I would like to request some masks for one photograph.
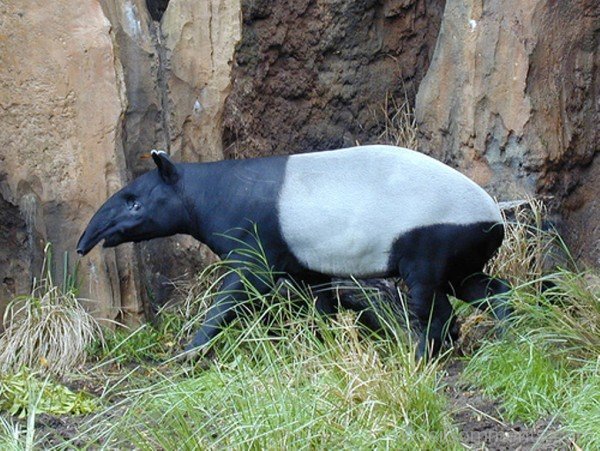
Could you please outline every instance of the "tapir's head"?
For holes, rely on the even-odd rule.
[[[153,150],[151,155],[157,166],[157,170],[149,172],[139,177],[107,200],[92,218],[78,242],[77,252],[82,255],[87,254],[95,245],[104,240],[103,247],[113,247],[126,242],[137,242],[159,237],[163,237],[185,232],[187,213],[181,195],[181,173],[165,152]]]

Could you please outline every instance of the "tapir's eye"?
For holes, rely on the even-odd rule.
[[[127,204],[129,209],[134,211],[138,211],[141,207],[141,204],[136,200],[132,198],[127,200]]]

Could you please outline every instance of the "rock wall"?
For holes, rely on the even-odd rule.
[[[244,15],[243,38],[236,52],[233,73],[233,88],[226,105],[224,136],[226,154],[232,157],[295,153],[302,151],[330,149],[375,141],[379,135],[386,96],[414,98],[418,86],[427,69],[438,31],[444,4],[444,0],[284,0],[276,1],[246,0],[241,4]]]
[[[17,206],[11,204],[0,195],[0,318],[3,317],[6,305],[2,300],[12,299],[15,295],[28,289],[31,283],[30,268],[32,264],[32,254],[28,237],[27,225]],[[2,325],[0,320],[0,330],[2,330]]]
[[[0,67],[0,214],[0,305],[3,309],[9,299],[30,290],[32,277],[39,275],[45,242],[53,242],[56,278],[62,278],[64,252],[69,253],[72,271],[77,258],[73,253],[78,238],[93,212],[113,193],[133,177],[153,167],[144,156],[152,148],[167,149],[179,160],[212,160],[222,158],[220,124],[230,81],[230,62],[242,28],[239,0],[147,2],[140,0],[59,0],[25,5],[14,2],[0,2],[0,51],[3,63]],[[161,303],[167,295],[164,282],[198,265],[207,252],[191,239],[175,238],[139,246],[126,245],[110,250],[98,248],[79,262],[81,295],[92,300],[90,307],[98,316],[135,324],[148,314],[149,299]]]
[[[556,214],[555,219],[574,251],[574,256],[600,267],[600,127],[600,3],[595,0],[580,0],[573,2],[530,0],[524,1],[484,2],[480,0],[461,0],[447,3],[432,63],[417,95],[416,110],[424,151],[458,167],[502,198],[520,197],[526,194],[545,195]]]
[[[63,252],[72,254],[77,238],[97,206],[129,180],[153,167],[145,156],[151,148],[163,148],[180,161],[208,161],[230,156],[263,155],[329,147],[369,140],[377,131],[380,109],[387,93],[407,92],[412,97],[426,70],[441,16],[443,2],[419,0],[353,1],[348,0],[283,2],[224,0],[193,2],[185,0],[59,0],[20,8],[15,2],[1,6],[3,64],[0,70],[0,90],[2,122],[0,160],[0,254],[2,287],[0,305],[13,295],[28,292],[31,279],[40,270],[43,245],[49,240],[55,245],[55,269],[60,276]],[[161,304],[169,295],[166,282],[194,270],[209,257],[207,251],[191,239],[177,237],[114,250],[96,249],[80,262],[81,294],[99,302],[93,307],[100,316],[127,322],[138,322],[147,311],[148,300]]]
[[[72,253],[77,237],[96,206],[121,185],[125,178],[125,167],[121,142],[121,129],[125,100],[123,96],[121,75],[109,34],[110,25],[97,2],[87,0],[75,2],[37,2],[26,6],[16,2],[2,3],[2,36],[0,46],[3,62],[0,66],[0,195],[2,199],[2,229],[11,229],[11,221],[5,222],[8,214],[17,227],[0,239],[16,252],[10,256],[11,263],[0,269],[4,292],[0,296],[29,292],[32,276],[39,276],[45,242],[51,241],[54,245],[56,279],[60,280],[63,269],[62,261],[64,252]],[[81,265],[82,290],[86,297],[101,301],[90,306],[99,316],[115,318],[118,312],[130,312],[133,317],[139,316],[139,281],[132,263],[131,247],[101,252],[96,251]]]
[[[200,161],[316,150],[379,141],[387,97],[415,99],[423,150],[460,168],[503,199],[530,193],[549,195],[558,219],[578,256],[600,266],[598,129],[600,102],[599,51],[600,3],[590,0],[567,2],[533,0],[504,2],[421,0],[209,0],[60,0],[28,3],[0,1],[0,123],[0,310],[12,296],[25,293],[40,270],[45,242],[54,243],[55,271],[60,279],[63,254],[68,252],[73,270],[75,244],[88,219],[103,201],[132,178],[153,167],[146,153],[153,148],[164,148],[180,161]],[[190,238],[176,237],[109,250],[97,249],[80,261],[81,294],[98,302],[89,305],[99,316],[134,323],[149,315],[149,302],[162,303],[169,297],[168,281],[194,271],[210,254]]]
[[[133,178],[153,168],[153,163],[146,157],[151,148],[166,149],[176,161],[211,161],[223,158],[221,132],[225,100],[230,90],[231,80],[230,73],[234,50],[241,34],[241,14],[239,0],[216,0],[197,2],[182,0],[161,1],[127,0],[101,0],[102,7],[112,26],[111,32],[123,73],[127,102],[123,123],[123,145],[128,169]],[[169,281],[193,274],[210,257],[207,249],[189,237],[179,236],[172,238],[147,242],[135,247],[143,280],[153,304],[161,305],[168,300],[172,286]]]

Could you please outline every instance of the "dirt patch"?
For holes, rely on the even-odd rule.
[[[501,419],[501,407],[498,401],[491,400],[483,395],[481,391],[470,387],[461,381],[461,375],[465,366],[465,362],[460,360],[450,360],[445,368],[447,373],[444,379],[446,386],[446,392],[453,418],[459,429],[462,437],[462,443],[470,449],[503,450],[527,450],[531,449],[544,450],[571,449],[559,430],[560,425],[547,419],[541,419],[533,425],[526,425],[520,422],[508,423]]]
[[[228,157],[243,157],[294,153],[363,144],[378,138],[378,117],[388,92],[401,96],[406,92],[412,100],[427,69],[439,29],[445,1],[401,0],[378,2],[371,0],[334,0],[326,2],[303,0],[273,2],[246,0],[241,3],[244,17],[241,41],[236,50],[232,74],[233,84],[224,115],[224,148]]]
[[[35,427],[38,437],[43,437],[41,443],[45,449],[62,445],[66,442],[71,442],[71,445],[77,448],[80,448],[91,445],[83,440],[77,438],[80,434],[81,426],[92,416],[83,416],[79,417],[71,416],[61,416],[59,417],[47,414],[40,414],[36,419]]]

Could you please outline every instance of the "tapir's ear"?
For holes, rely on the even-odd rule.
[[[179,174],[175,165],[170,159],[167,153],[161,150],[152,150],[151,155],[154,161],[157,166],[159,173],[161,177],[165,183],[170,184],[176,183],[179,178]]]

